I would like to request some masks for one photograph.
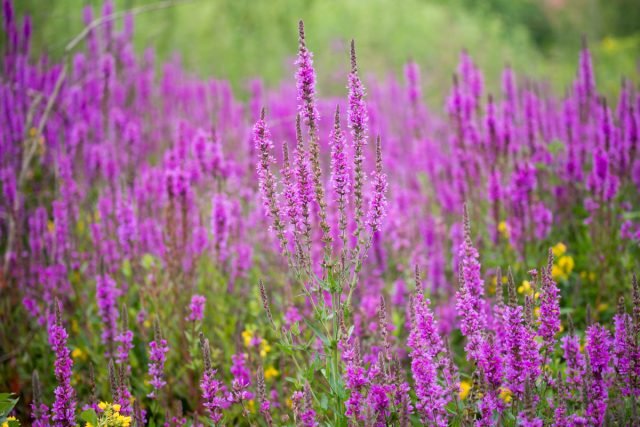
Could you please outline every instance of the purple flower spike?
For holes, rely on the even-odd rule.
[[[149,362],[148,367],[151,378],[150,383],[153,388],[152,392],[147,395],[150,399],[158,399],[158,393],[166,384],[164,377],[164,367],[166,360],[166,354],[168,353],[169,349],[167,342],[161,335],[158,321],[156,320],[154,328],[154,340],[149,343]]]
[[[75,392],[71,385],[72,368],[73,364],[67,344],[68,336],[67,332],[62,325],[59,303],[56,299],[54,303],[54,312],[53,319],[50,319],[48,330],[49,336],[49,343],[55,355],[55,364],[54,371],[58,384],[55,390],[55,400],[52,409],[53,414],[52,419],[56,427],[72,427],[76,425],[75,411],[76,407]]]

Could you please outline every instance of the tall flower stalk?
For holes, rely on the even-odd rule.
[[[75,391],[71,384],[73,361],[70,356],[70,351],[67,346],[68,334],[62,323],[59,303],[56,299],[54,303],[54,312],[48,328],[49,336],[49,343],[55,356],[54,372],[58,385],[55,389],[55,399],[52,409],[52,415],[51,419],[55,427],[72,427],[76,425],[76,398]]]

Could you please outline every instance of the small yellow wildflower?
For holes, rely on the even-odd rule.
[[[575,265],[575,264],[573,257],[566,255],[559,258],[557,263],[558,265],[563,271],[567,276],[572,272]]]
[[[508,225],[506,222],[507,221],[501,221],[498,225],[497,230],[498,228],[498,231],[503,237],[508,238],[510,237],[510,233]]]
[[[535,307],[534,310],[534,315],[537,320],[540,316],[540,307]]]
[[[567,248],[565,244],[561,242],[560,242],[555,245],[552,248],[553,255],[556,257],[559,257],[565,254],[567,250]]]
[[[499,396],[505,403],[510,403],[512,400],[512,392],[509,388],[505,387],[500,387],[500,391]]]
[[[566,280],[567,277],[559,266],[554,264],[552,267],[552,275],[553,279],[557,281],[560,280]]]
[[[466,381],[461,381],[459,385],[459,396],[461,400],[465,400],[468,396],[470,394],[471,388],[472,387],[470,382]]]
[[[73,359],[78,360],[78,359],[83,361],[87,360],[87,353],[83,350],[81,348],[77,347],[72,351],[71,355]]]
[[[272,348],[266,339],[264,339],[261,341],[261,345],[260,354],[262,358],[266,357],[266,355],[270,352]]]
[[[292,408],[293,404],[292,400],[291,398],[287,398],[286,400],[286,404],[288,408]]]
[[[605,303],[600,303],[597,307],[597,311],[599,312],[603,312],[607,310],[609,308],[609,304]]]
[[[98,424],[99,426],[118,427],[130,427],[132,419],[130,416],[125,416],[120,413],[121,405],[117,404],[112,404],[105,402],[99,402],[98,407],[102,410]]]
[[[537,301],[538,300],[540,296],[540,292],[535,292],[534,297]]]
[[[242,332],[242,336],[244,343],[245,347],[249,347],[254,336],[254,332],[252,330],[246,329]]]
[[[247,406],[250,412],[255,413],[256,409],[255,404],[255,400],[252,399],[247,402]]]
[[[533,292],[533,288],[532,290],[531,283],[527,280],[523,280],[522,284],[518,288],[518,293],[523,294],[531,295]]]
[[[594,282],[596,279],[596,273],[594,272],[589,272],[588,277],[591,282]]]
[[[278,376],[279,375],[279,371],[275,368],[273,366],[269,366],[264,372],[264,376],[266,380],[269,380]]]
[[[143,321],[143,326],[147,329],[151,327],[152,325],[150,320],[148,319],[147,319]]]
[[[12,416],[11,416],[7,418],[5,422],[2,423],[2,427],[9,427],[9,422],[11,421],[19,424],[19,422],[16,417]]]
[[[47,224],[47,228],[49,232],[49,233],[53,233],[55,230],[55,224],[53,220],[49,220]]]

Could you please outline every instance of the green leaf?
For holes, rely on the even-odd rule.
[[[5,420],[8,415],[13,409],[18,402],[19,398],[14,399],[10,397],[14,394],[3,393],[0,397],[0,420]]]
[[[305,318],[305,323],[311,328],[317,337],[322,341],[325,346],[329,344],[329,340],[328,339],[320,329],[313,323],[306,319]]]
[[[91,423],[93,426],[97,426],[98,422],[97,415],[94,409],[87,409],[80,414],[80,418],[87,423]]]
[[[123,274],[126,278],[130,278],[132,275],[132,271],[130,261],[127,259],[125,259],[122,264],[122,268],[121,269]]]

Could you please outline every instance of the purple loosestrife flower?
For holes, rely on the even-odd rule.
[[[299,232],[300,210],[298,200],[295,176],[296,178],[296,169],[292,166],[288,146],[285,142],[283,145],[283,165],[281,172],[284,190],[283,188],[283,209],[295,233]]]
[[[304,427],[314,427],[318,426],[316,419],[316,413],[312,405],[312,400],[310,387],[308,383],[305,386],[303,391],[297,391],[293,393],[292,398],[293,410],[297,424],[298,425]]]
[[[500,349],[496,342],[494,335],[490,332],[485,337],[482,342],[480,352],[480,357],[478,361],[478,367],[482,376],[482,380],[486,389],[479,404],[482,415],[481,425],[493,425],[494,412],[498,411],[501,412],[505,406],[499,396],[501,391],[500,386],[503,376],[503,362],[500,353]]]
[[[505,307],[503,312],[504,318],[505,334],[502,345],[505,353],[505,384],[516,396],[522,397],[525,391],[525,380],[529,378],[533,378],[537,377],[539,366],[533,346],[535,345],[534,337],[527,327],[523,311],[523,307],[517,304],[517,299],[513,277],[509,269],[509,281],[508,285],[509,293],[509,304]]]
[[[373,195],[370,203],[367,222],[372,234],[381,230],[381,222],[386,214],[387,208],[387,202],[386,195],[388,183],[386,175],[383,170],[380,139],[378,136],[376,147],[376,170],[372,176],[373,182]]]
[[[384,427],[387,425],[385,421],[390,415],[390,405],[391,403],[388,394],[394,390],[393,385],[381,383],[375,383],[371,385],[367,399],[368,400],[368,404],[373,411],[376,422],[372,425],[376,427]]]
[[[49,409],[47,405],[42,402],[42,392],[41,385],[37,371],[33,371],[32,378],[33,399],[30,406],[31,410],[31,415],[34,427],[47,427],[50,425],[49,420]]]
[[[347,198],[350,192],[351,186],[351,173],[347,162],[346,145],[346,141],[340,125],[340,115],[339,106],[337,106],[335,114],[334,125],[330,138],[331,150],[331,184],[335,193],[335,201],[338,205],[339,217],[339,228],[344,250],[346,249],[347,243],[346,231],[347,227],[347,220],[346,209],[348,202]]]
[[[224,194],[215,194],[212,200],[212,205],[211,228],[214,238],[214,245],[215,253],[219,263],[224,263],[229,256],[229,239],[232,204]]]
[[[540,294],[540,325],[538,329],[538,335],[542,337],[543,342],[542,344],[548,357],[548,353],[553,351],[556,343],[556,338],[557,334],[560,330],[560,301],[559,290],[555,282],[552,277],[553,257],[553,252],[549,249],[547,267],[542,272],[542,284]],[[542,362],[546,363],[546,360]]]
[[[326,206],[318,139],[318,127],[319,115],[315,95],[315,85],[316,79],[313,67],[312,55],[307,48],[305,42],[304,26],[303,22],[299,20],[299,51],[296,63],[298,67],[296,78],[298,93],[298,113],[309,129],[310,138],[309,147],[310,164],[312,173],[313,191],[318,209],[319,222],[322,233],[322,240],[325,244],[324,249],[325,257],[329,257],[332,240],[330,227],[327,221]]]
[[[471,239],[470,225],[466,205],[464,209],[464,238],[459,250],[460,264],[459,268],[460,282],[460,289],[456,294],[456,307],[460,321],[460,330],[468,341],[465,349],[470,359],[477,361],[480,356],[479,352],[483,339],[482,334],[486,325],[484,291],[484,283],[481,277],[478,251],[473,246]]]
[[[407,344],[410,348],[411,367],[415,384],[415,390],[417,399],[416,408],[423,422],[430,425],[447,426],[447,414],[446,407],[450,399],[451,394],[447,388],[441,385],[438,376],[438,370],[444,366],[445,352],[444,346],[439,334],[437,324],[429,307],[430,301],[426,299],[419,293],[413,299],[413,321]]]
[[[362,363],[358,352],[356,338],[352,336],[347,340],[341,344],[342,358],[345,363],[345,367],[343,377],[345,383],[345,387],[349,393],[349,397],[345,403],[346,410],[345,415],[356,420],[361,420],[363,415],[363,402],[364,400],[363,391],[368,383]]]
[[[204,315],[204,310],[206,302],[206,298],[201,295],[193,295],[189,307],[189,314],[185,320],[192,321],[198,321],[203,319]]]
[[[306,47],[303,21],[299,21],[299,50],[296,62],[298,69],[296,73],[298,108],[298,112],[304,120],[305,124],[310,128],[315,130],[319,119],[319,115],[316,104],[315,95],[315,86],[316,80],[315,71],[313,67],[313,55]]]
[[[591,55],[590,51],[587,45],[586,39],[583,39],[583,44],[579,59],[578,84],[578,96],[584,104],[593,98],[595,94],[596,87]]]
[[[96,298],[98,307],[98,311],[103,323],[103,329],[101,337],[104,344],[108,346],[108,356],[113,350],[114,341],[117,334],[117,324],[118,316],[117,299],[120,295],[120,291],[117,287],[116,282],[110,276],[106,275],[99,275],[96,279]]]
[[[621,296],[618,307],[618,311],[613,320],[615,329],[613,343],[613,353],[614,363],[618,384],[624,396],[634,395],[633,382],[632,362],[634,355],[634,343],[631,326],[631,318],[625,311],[624,300]]]
[[[265,112],[263,108],[260,118],[256,123],[253,129],[253,136],[254,142],[259,159],[257,168],[259,183],[259,188],[262,196],[264,209],[271,218],[273,222],[273,226],[283,251],[286,249],[286,241],[284,233],[284,228],[279,207],[277,200],[276,179],[270,169],[275,160],[271,153],[273,146],[269,129],[265,121]]]
[[[575,333],[571,319],[569,321],[569,334],[562,338],[561,347],[563,351],[563,356],[566,361],[566,388],[567,398],[572,399],[578,399],[580,395],[580,388],[582,384],[582,378],[585,368],[585,361],[584,356],[580,350],[580,339]]]
[[[609,331],[599,324],[594,324],[587,328],[585,350],[588,356],[588,362],[586,371],[587,379],[585,390],[586,394],[585,398],[587,403],[586,416],[591,425],[603,425],[608,401],[609,374],[611,370],[610,366],[611,352],[611,339]]]
[[[212,368],[210,349],[209,342],[200,332],[200,346],[203,353],[204,365],[204,370],[200,385],[202,396],[203,405],[208,414],[210,419],[215,425],[221,421],[223,416],[222,411],[230,406],[230,402],[224,397],[225,388],[223,383],[216,379],[217,370]]]
[[[154,340],[149,343],[149,364],[148,362],[149,374],[151,377],[150,383],[153,388],[152,392],[147,395],[150,399],[158,399],[158,393],[166,384],[164,377],[164,367],[166,360],[166,354],[168,353],[169,349],[167,342],[161,335],[159,321],[156,319],[154,327]]]
[[[296,146],[294,154],[296,167],[296,186],[298,201],[298,206],[302,231],[305,241],[306,257],[310,258],[311,244],[311,206],[313,189],[312,184],[312,180],[309,162],[307,156],[302,139],[302,134],[300,124],[300,116],[296,116]],[[301,246],[303,242],[299,242]]]
[[[115,336],[114,341],[118,343],[115,352],[115,360],[117,364],[126,367],[126,373],[129,374],[131,369],[129,363],[129,354],[133,348],[133,332],[129,329],[128,322],[128,314],[126,305],[123,305],[121,312],[121,328],[118,334]]]
[[[259,367],[257,374],[257,384],[259,403],[259,410],[264,420],[269,427],[273,427],[273,421],[270,410],[271,408],[271,404],[266,394],[266,390],[264,374],[264,369]]]
[[[67,344],[68,336],[67,332],[62,325],[59,303],[56,299],[54,302],[54,316],[49,322],[48,332],[49,336],[49,343],[55,356],[55,360],[54,371],[58,384],[54,392],[55,396],[55,400],[52,409],[52,420],[55,427],[72,427],[76,425],[75,411],[76,407],[75,392],[71,385],[72,368],[73,364]]]
[[[355,219],[356,225],[355,236],[357,244],[360,244],[360,234],[362,233],[363,205],[363,190],[364,182],[366,177],[363,169],[365,157],[364,154],[364,147],[367,143],[368,135],[367,136],[369,118],[366,104],[364,100],[365,94],[365,90],[358,75],[357,62],[355,48],[355,43],[352,39],[351,44],[351,71],[349,75],[348,82],[349,97],[348,100],[348,125],[350,129],[353,141],[354,155],[354,182],[353,187],[354,197]]]
[[[230,371],[233,377],[232,384],[232,389],[230,398],[233,403],[243,404],[243,402],[253,399],[253,393],[248,390],[251,385],[251,377],[249,369],[246,365],[247,355],[244,353],[240,353],[232,355],[232,364]]]

